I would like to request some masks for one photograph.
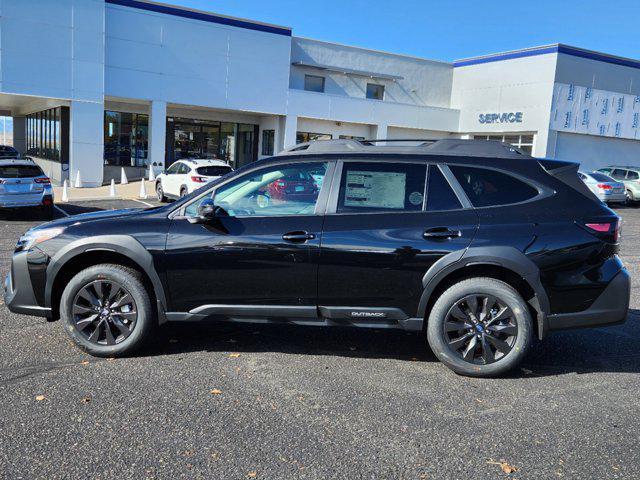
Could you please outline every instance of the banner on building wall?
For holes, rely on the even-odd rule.
[[[550,128],[556,131],[633,139],[640,139],[640,96],[624,94],[565,84],[555,84],[552,105]]]

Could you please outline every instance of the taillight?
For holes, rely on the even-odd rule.
[[[205,183],[207,182],[207,178],[205,177],[195,176],[191,176],[191,180],[194,182],[199,183]]]
[[[47,177],[40,177],[34,179],[34,182],[40,184],[49,184],[51,183],[49,178]]]
[[[621,227],[621,222],[619,218],[617,218],[612,222],[585,223],[584,226],[589,231],[597,236],[605,238],[611,241],[616,242],[619,240]]]
[[[612,189],[612,186],[608,184],[597,184],[597,187],[603,190],[608,190]]]

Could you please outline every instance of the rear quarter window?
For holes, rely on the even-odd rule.
[[[0,178],[31,178],[45,175],[38,165],[8,165],[6,166],[0,166]]]
[[[497,206],[517,203],[529,200],[538,195],[538,190],[532,186],[508,174],[490,169],[452,165],[450,168],[471,202],[476,207]]]

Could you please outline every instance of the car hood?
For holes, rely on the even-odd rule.
[[[62,218],[46,223],[34,228],[33,230],[48,228],[67,227],[74,225],[101,220],[128,217],[138,215],[143,215],[154,209],[134,208],[132,209],[106,210],[80,214]]]

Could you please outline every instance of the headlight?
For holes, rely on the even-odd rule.
[[[29,250],[34,246],[58,236],[64,231],[64,228],[60,227],[56,228],[51,228],[27,231],[23,236],[21,236],[16,245],[16,251]]]

